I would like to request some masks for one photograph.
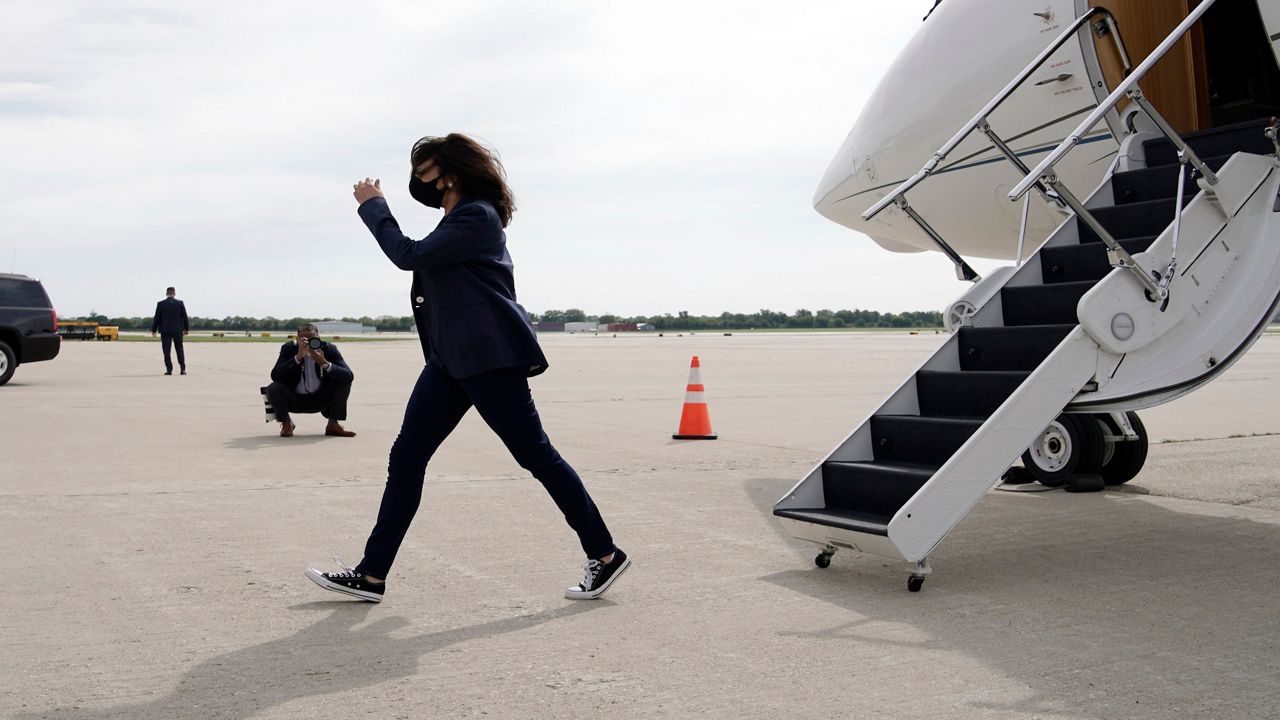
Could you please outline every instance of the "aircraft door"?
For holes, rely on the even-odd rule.
[[[1211,126],[1208,83],[1205,67],[1205,52],[1201,23],[1197,23],[1140,82],[1141,90],[1178,133],[1185,133]],[[1190,12],[1198,4],[1197,0],[1089,0],[1089,7],[1104,6],[1114,15],[1132,64],[1136,66],[1146,58]],[[1122,66],[1112,40],[1094,34],[1094,44],[1108,89],[1114,89],[1123,79]],[[1126,107],[1127,99],[1119,107]]]

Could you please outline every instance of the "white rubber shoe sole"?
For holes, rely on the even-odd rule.
[[[603,595],[631,566],[631,558],[628,556],[606,582],[596,589],[589,591],[578,590],[576,586],[565,590],[565,598],[581,600],[596,599]]]
[[[367,602],[380,603],[382,599],[382,594],[349,587],[332,581],[325,577],[322,572],[314,568],[308,568],[305,572],[305,576],[317,585],[324,589],[348,595]]]

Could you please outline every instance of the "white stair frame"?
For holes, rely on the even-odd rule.
[[[1273,211],[1280,188],[1280,170],[1274,157],[1237,152],[1219,171],[1218,198],[1228,219],[1201,193],[1184,209],[1176,269],[1166,310],[1146,301],[1133,278],[1112,272],[1083,297],[1077,309],[1082,328],[1117,359],[1118,366],[1101,368],[1096,391],[1082,395],[1067,410],[1093,412],[1142,409],[1173,400],[1205,384],[1225,370],[1260,337],[1280,300],[1280,213]],[[1146,267],[1168,267],[1173,243],[1172,228],[1167,228],[1147,251],[1134,256]],[[1111,333],[1111,320],[1120,312],[1133,319],[1134,335],[1123,342]]]
[[[1147,301],[1130,273],[1114,269],[1083,297],[1077,309],[1081,322],[934,475],[893,515],[887,537],[783,517],[777,518],[796,539],[920,563],[973,508],[1020,455],[1064,409],[1098,396],[1097,387],[1129,378],[1116,372],[1127,354],[1182,358],[1181,375],[1176,368],[1162,376],[1180,383],[1141,408],[1168,401],[1210,380],[1255,342],[1280,302],[1280,211],[1280,170],[1274,157],[1237,153],[1220,169],[1218,193],[1229,213],[1226,220],[1201,192],[1184,211],[1181,233],[1182,270],[1202,248],[1211,243],[1190,274],[1178,277],[1171,286],[1169,315],[1162,318],[1158,305]],[[775,509],[823,508],[822,467],[826,461],[873,461],[871,420],[876,415],[919,415],[919,405],[914,373],[775,505]],[[964,321],[977,327],[1001,324],[1000,287],[1033,284],[1040,263],[1028,262],[1013,272],[993,272],[965,295],[977,307]],[[1141,343],[1119,344],[1110,334],[1110,318],[1123,310],[1149,324]],[[916,370],[959,370],[958,336],[953,335]],[[1167,267],[1172,240],[1170,227],[1140,257],[1145,267]],[[1076,241],[1076,223],[1066,221],[1041,248]],[[1211,347],[1187,354],[1188,330],[1193,324]],[[1187,368],[1198,373],[1199,382],[1186,388]],[[1218,352],[1218,362],[1208,363],[1203,356]],[[1119,404],[1105,410],[1134,409],[1134,405]],[[1104,180],[1098,191],[1109,191],[1110,183]],[[1234,280],[1239,287],[1221,288]]]

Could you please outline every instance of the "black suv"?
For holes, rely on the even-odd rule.
[[[40,281],[21,275],[0,273],[0,386],[9,381],[19,364],[53,359],[60,351],[60,338],[57,333],[57,316]]]

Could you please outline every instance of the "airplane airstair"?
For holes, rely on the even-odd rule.
[[[1028,170],[988,127],[985,118],[1037,66],[1035,62],[930,161],[933,166],[974,128],[985,132],[1025,176],[1010,199],[1033,192],[1064,209],[1065,221],[1024,264],[1001,268],[978,281],[951,309],[952,334],[922,366],[774,506],[774,513],[794,537],[819,544],[818,567],[826,567],[836,549],[845,548],[910,562],[908,589],[918,592],[931,569],[926,558],[1029,446],[1066,412],[1127,411],[1162,403],[1189,392],[1217,376],[1257,339],[1280,304],[1280,163],[1274,118],[1178,136],[1141,95],[1137,82],[1164,51],[1158,47],[1093,114],[1034,170]],[[1126,94],[1134,101],[1127,118],[1131,128],[1106,179],[1085,201],[1077,200],[1055,175],[1052,166]],[[929,164],[867,214],[896,203],[947,251],[949,247],[906,202],[905,192],[930,174]],[[1162,47],[1172,44],[1198,16],[1194,11]],[[1059,45],[1090,19],[1085,15],[1059,39]],[[977,277],[952,251],[959,274]]]

